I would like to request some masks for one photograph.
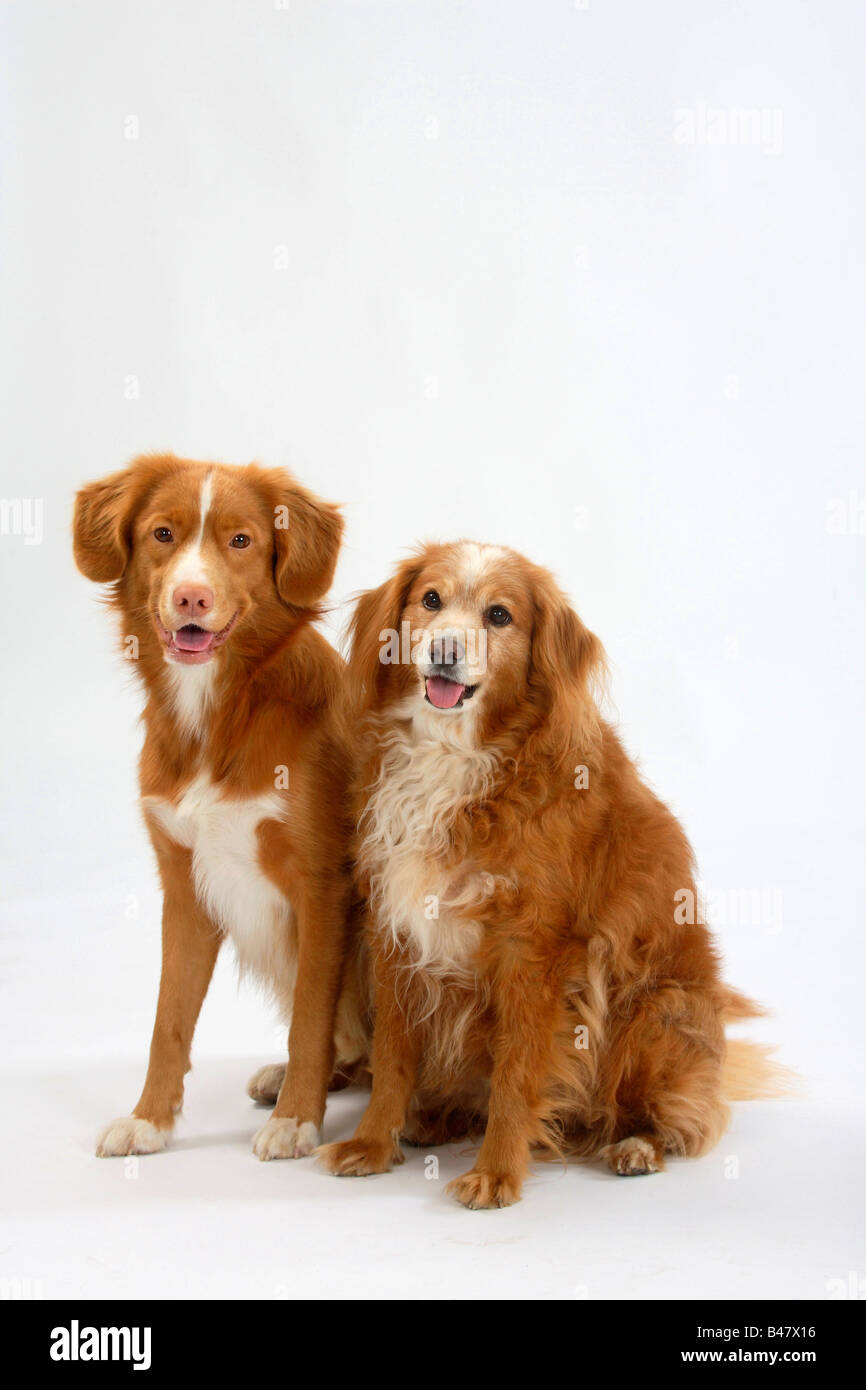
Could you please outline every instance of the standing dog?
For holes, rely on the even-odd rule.
[[[251,1082],[251,1095],[277,1100],[273,1115],[255,1137],[254,1150],[261,1159],[296,1157],[311,1152],[318,1139],[335,1052],[350,1062],[363,1050],[349,1005],[341,1007],[335,1042],[335,1016],[348,931],[347,819],[344,790],[350,760],[342,718],[344,663],[311,624],[333,577],[343,525],[339,513],[280,470],[201,463],[166,455],[148,457],[78,492],[73,545],[78,568],[89,580],[111,584],[110,601],[121,617],[123,641],[147,694],[140,773],[142,804],[164,888],[162,974],[146,1081],[132,1114],[109,1123],[97,1142],[100,1156],[155,1152],[164,1147],[181,1104],[193,1033],[223,937],[231,936],[241,966],[269,987],[290,1024],[288,1067],[267,1067]]]
[[[357,857],[362,887],[369,900],[368,942],[375,986],[372,1099],[354,1138],[319,1150],[326,1167],[339,1176],[381,1172],[400,1159],[399,1139],[431,1145],[477,1130],[485,1136],[473,1168],[451,1185],[459,1201],[471,1208],[502,1207],[518,1200],[533,1148],[600,1156],[618,1174],[654,1173],[666,1152],[695,1155],[715,1144],[727,1122],[727,1099],[759,1093],[773,1075],[760,1050],[724,1041],[724,1021],[759,1011],[723,983],[708,930],[696,920],[693,856],[679,823],[644,783],[593,699],[593,684],[603,664],[603,648],[570,607],[549,574],[508,549],[461,543],[428,547],[402,565],[388,583],[362,597],[354,616],[351,666],[367,718],[361,764]]]

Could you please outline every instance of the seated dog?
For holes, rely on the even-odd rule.
[[[351,983],[335,1020],[348,933],[350,895],[346,785],[351,758],[342,709],[345,664],[311,624],[333,577],[343,525],[336,508],[318,499],[283,471],[195,462],[167,455],[148,457],[78,492],[73,545],[78,566],[87,579],[111,585],[110,602],[120,616],[122,641],[146,694],[140,776],[142,804],[164,888],[162,975],[146,1081],[132,1113],[107,1125],[97,1143],[100,1156],[148,1153],[164,1148],[180,1107],[195,1025],[224,936],[232,938],[240,966],[269,988],[290,1024],[288,1066],[266,1068],[250,1085],[256,1099],[277,1099],[273,1115],[255,1137],[254,1150],[261,1159],[298,1157],[316,1146],[335,1055],[350,1064],[365,1051]]]
[[[473,1168],[451,1185],[458,1200],[470,1208],[502,1207],[519,1200],[532,1150],[598,1156],[621,1175],[654,1173],[666,1154],[698,1155],[718,1141],[728,1118],[726,1099],[773,1089],[772,1071],[760,1049],[725,1042],[724,1021],[759,1011],[722,982],[711,936],[687,905],[696,901],[692,852],[678,821],[647,787],[593,698],[604,652],[545,571],[508,549],[460,543],[424,548],[357,604],[350,667],[363,717],[357,800],[359,881],[369,903],[366,935],[375,986],[372,1097],[353,1139],[321,1148],[323,1163],[338,1176],[380,1173],[400,1158],[399,1138],[430,1145],[476,1131],[484,1136]]]

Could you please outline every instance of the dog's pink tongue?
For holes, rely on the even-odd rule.
[[[175,645],[180,651],[199,652],[207,649],[213,641],[215,634],[194,625],[189,625],[179,629],[175,634]]]
[[[441,677],[429,677],[426,681],[426,690],[428,698],[435,707],[442,709],[450,709],[457,705],[465,690],[465,686]]]

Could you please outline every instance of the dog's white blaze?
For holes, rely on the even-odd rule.
[[[212,662],[203,665],[183,666],[168,660],[165,665],[165,673],[169,686],[169,697],[174,715],[180,732],[188,737],[203,738],[206,729],[207,719],[214,702],[216,668]]]
[[[197,535],[182,546],[174,563],[169,570],[166,580],[169,594],[179,585],[184,583],[209,585],[210,582],[203,554],[203,543],[206,520],[213,501],[213,472],[209,471],[203,480],[200,493],[199,506],[199,525]]]
[[[213,501],[213,489],[214,475],[212,469],[206,475],[203,481],[200,498],[200,526],[196,544],[200,546],[203,540],[205,523]]]
[[[420,641],[416,643],[412,653],[414,662],[423,669],[432,662],[432,641],[437,638],[446,642],[454,638],[465,650],[465,658],[455,665],[451,673],[452,679],[466,685],[478,685],[487,670],[487,632],[480,620],[478,608],[478,591],[490,567],[508,554],[503,548],[466,541],[458,548],[455,565],[457,577],[458,594],[441,612],[439,619],[425,628]],[[474,697],[463,705],[437,711],[438,717],[445,720],[473,717],[480,702]]]
[[[471,542],[466,542],[461,546],[458,561],[458,567],[461,583],[467,590],[473,588],[482,580],[490,566],[496,561],[505,557],[506,551],[501,547]]]
[[[291,906],[279,888],[262,872],[258,857],[257,826],[266,819],[285,819],[285,800],[277,791],[248,798],[227,798],[205,773],[189,784],[177,804],[156,797],[144,797],[145,809],[177,843],[192,850],[192,869],[196,895],[214,923],[232,939],[241,971],[251,973],[273,992],[286,1018],[290,1015],[296,970],[296,942]]]

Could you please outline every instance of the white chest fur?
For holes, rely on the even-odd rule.
[[[371,898],[379,928],[389,934],[415,967],[436,974],[466,975],[479,942],[480,928],[471,915],[472,905],[484,899],[493,882],[468,864],[446,868],[452,826],[458,810],[481,795],[495,765],[492,756],[461,743],[451,743],[438,738],[419,738],[411,728],[391,731],[385,743],[378,779],[371,792],[362,821],[361,860],[371,880]]]
[[[176,804],[154,797],[144,797],[145,810],[175,842],[192,851],[192,870],[196,896],[214,923],[232,939],[241,969],[257,975],[289,1009],[295,973],[295,945],[290,901],[264,873],[259,865],[257,828],[265,819],[284,819],[285,799],[276,791],[250,798],[226,797],[207,775],[201,775],[189,784]]]

